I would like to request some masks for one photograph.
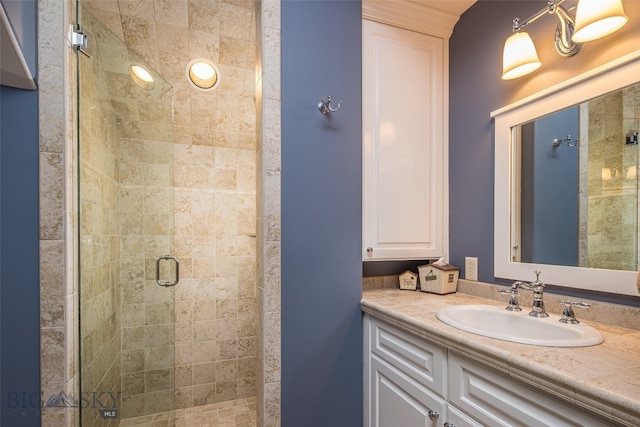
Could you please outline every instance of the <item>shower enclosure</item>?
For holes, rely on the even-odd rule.
[[[257,366],[257,319],[255,257],[255,15],[253,2],[174,0],[137,1],[125,0],[80,1],[77,5],[79,23],[90,41],[86,54],[78,55],[78,155],[80,310],[80,388],[83,393],[104,393],[100,405],[80,405],[82,426],[174,424],[178,418],[187,426],[189,410],[206,409],[209,421],[217,416],[225,423],[233,421],[214,411],[221,402],[234,402],[236,425],[254,425]],[[194,58],[204,58],[218,65],[220,85],[212,91],[202,91],[189,83],[185,66]],[[145,69],[149,75],[136,75],[131,66]]]

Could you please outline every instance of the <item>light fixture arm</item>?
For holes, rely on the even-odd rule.
[[[554,14],[558,17],[559,22],[556,28],[555,40],[556,50],[563,56],[573,56],[579,51],[582,45],[582,44],[571,41],[575,26],[575,20],[563,6],[556,5],[554,9]]]
[[[570,56],[575,55],[579,50],[582,44],[571,41],[575,24],[575,20],[564,7],[560,6],[566,0],[549,0],[546,8],[543,9],[526,19],[521,21],[518,17],[513,20],[513,33],[518,32],[528,25],[536,21],[543,16],[547,14],[552,14],[557,16],[559,21],[556,31],[555,40],[556,49],[561,56]]]

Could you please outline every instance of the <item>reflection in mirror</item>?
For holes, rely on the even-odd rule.
[[[638,271],[638,179],[637,174],[639,159],[637,134],[640,120],[640,83],[624,88],[536,119],[515,127],[512,150],[515,184],[512,188],[512,228],[511,233],[512,261],[518,262],[632,271]]]
[[[638,252],[638,160],[639,154],[637,133],[640,129],[640,49],[492,112],[495,121],[494,276],[500,279],[529,280],[534,270],[541,270],[542,281],[552,285],[633,296],[640,295]],[[547,131],[546,122],[550,122],[554,129]]]

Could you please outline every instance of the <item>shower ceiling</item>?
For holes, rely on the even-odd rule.
[[[226,147],[253,149],[255,145],[255,23],[254,2],[243,0],[224,1],[212,0],[90,0],[81,2],[111,31],[130,49],[137,53],[151,68],[173,87],[173,119],[176,142],[212,145],[211,139]],[[226,83],[215,91],[209,93],[195,90],[185,77],[185,67],[194,58],[206,58],[216,64]],[[107,52],[111,61],[125,64],[128,59],[117,60],[121,52]]]

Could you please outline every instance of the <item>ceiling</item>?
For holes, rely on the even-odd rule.
[[[475,3],[478,0],[407,0],[411,3],[415,3],[445,12],[450,13],[456,15],[460,15]]]

